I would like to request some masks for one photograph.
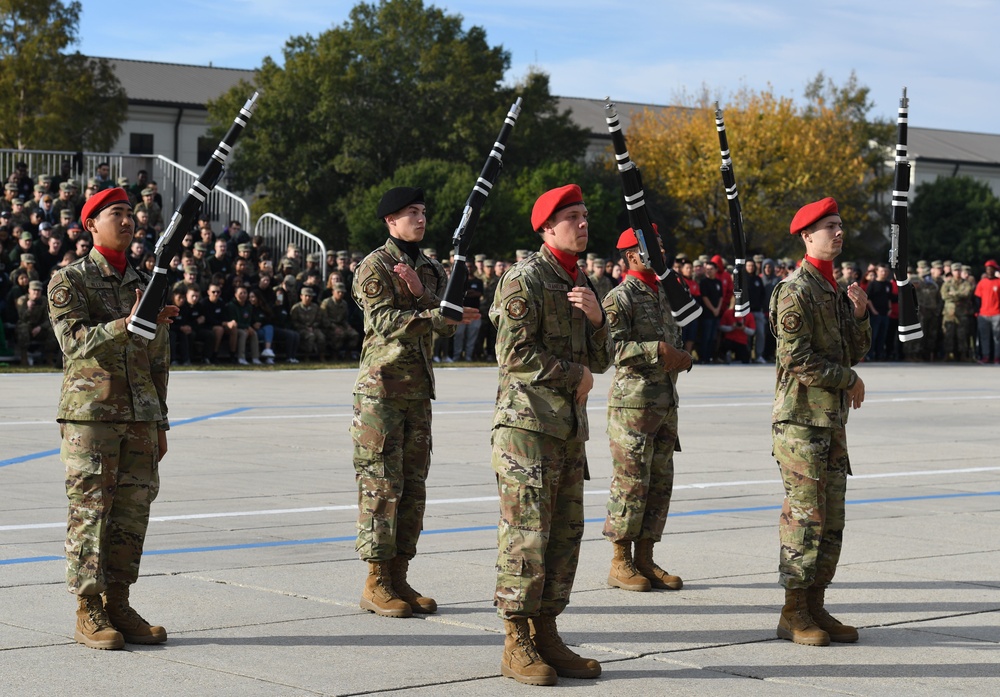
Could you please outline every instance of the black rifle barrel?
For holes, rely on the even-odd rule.
[[[901,343],[921,339],[923,334],[919,320],[916,292],[909,280],[908,271],[908,195],[911,167],[908,161],[908,100],[904,86],[898,113],[894,179],[892,201],[889,260],[898,288],[899,317],[898,336]]]
[[[127,326],[128,330],[147,339],[153,339],[157,329],[157,316],[165,304],[169,283],[167,273],[170,260],[177,254],[184,236],[192,227],[203,204],[221,178],[226,160],[231,154],[235,142],[251,118],[259,93],[255,92],[240,110],[229,130],[217,147],[200,176],[195,180],[179,207],[175,210],[166,229],[157,242],[155,249],[155,263],[152,277],[141,299],[137,310]]]
[[[731,235],[734,249],[735,267],[733,276],[735,304],[735,316],[742,317],[750,313],[749,297],[745,297],[745,291],[748,287],[748,282],[746,266],[747,245],[743,222],[742,212],[722,110],[717,101],[715,115],[716,125],[719,137],[722,162],[720,169],[728,203]]]
[[[691,295],[686,282],[667,265],[646,207],[640,171],[630,157],[614,103],[606,98],[606,121],[611,135],[622,185],[624,199],[630,224],[639,243],[639,252],[643,262],[655,272],[666,294],[674,319],[678,326],[685,326],[701,314],[703,308]],[[674,250],[668,248],[667,254],[672,262],[674,255]]]
[[[483,168],[468,198],[460,221],[453,235],[455,262],[440,307],[444,316],[455,321],[462,320],[464,308],[465,285],[468,277],[466,262],[472,239],[484,204],[502,169],[502,158],[505,151],[507,141],[520,113],[522,100],[519,96],[507,113],[502,127]]]

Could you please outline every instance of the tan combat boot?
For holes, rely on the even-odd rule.
[[[850,643],[857,642],[859,638],[858,630],[854,626],[845,625],[831,615],[824,607],[825,587],[810,587],[807,592],[807,606],[810,614],[817,626],[828,633],[831,641],[842,643]]]
[[[407,580],[408,564],[409,560],[398,555],[390,562],[391,568],[391,580],[392,586],[399,598],[408,604],[414,613],[430,614],[436,612],[437,606],[435,599],[424,596],[410,586]]]
[[[167,641],[167,631],[161,626],[152,626],[145,620],[129,605],[129,584],[110,584],[105,593],[105,610],[110,621],[123,637],[125,642],[136,644],[158,644]]]
[[[652,588],[660,589],[679,590],[683,587],[683,582],[680,577],[669,573],[657,565],[653,558],[654,541],[650,539],[642,539],[635,542],[635,558],[634,563],[637,570],[649,580]]]
[[[501,664],[501,674],[524,684],[550,686],[557,684],[558,679],[556,670],[545,662],[536,649],[531,637],[527,618],[504,619],[506,636]]]
[[[631,591],[646,592],[651,590],[650,581],[636,569],[632,559],[631,548],[631,541],[619,541],[613,543],[614,554],[607,582],[611,586]]]
[[[74,636],[75,641],[93,649],[121,649],[124,645],[124,639],[121,633],[111,624],[99,595],[79,595],[78,599],[77,619]]]
[[[541,616],[529,619],[532,640],[538,653],[546,663],[553,667],[560,677],[575,678],[598,678],[601,673],[601,665],[597,660],[583,658],[568,648],[558,634],[556,622],[556,618],[552,616]]]
[[[785,589],[785,604],[782,609],[777,630],[777,637],[800,644],[814,646],[827,646],[831,643],[829,634],[818,626],[809,613],[806,596],[806,589]]]
[[[369,572],[365,585],[360,603],[360,607],[381,616],[397,618],[404,618],[413,616],[411,606],[400,598],[395,591],[392,584],[390,566],[391,562],[386,561],[369,562]]]

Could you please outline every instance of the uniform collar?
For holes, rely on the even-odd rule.
[[[560,260],[556,257],[548,246],[543,243],[540,249],[539,254],[552,266],[556,269],[560,276],[574,284],[576,283],[576,278],[570,276],[560,262]]]
[[[385,246],[394,257],[404,262],[408,262],[415,268],[423,264],[430,263],[428,259],[424,256],[422,252],[418,253],[417,258],[412,258],[405,252],[401,248],[394,237],[388,236]]]
[[[120,278],[125,281],[138,277],[132,265],[126,264],[124,273],[120,275],[118,273],[107,260],[96,248],[92,248],[88,255],[89,260],[93,262],[98,268],[102,276],[106,278]]]

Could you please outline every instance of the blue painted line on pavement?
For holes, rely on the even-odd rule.
[[[268,548],[356,541],[356,536],[347,536],[262,542],[155,550],[147,550],[143,554],[152,556]],[[996,496],[1000,496],[1000,491],[976,492],[857,500],[847,501],[848,505],[865,505],[865,504]],[[725,509],[705,509],[676,513],[672,513],[670,517],[696,516],[780,510],[782,506],[757,506]],[[497,525],[490,525],[421,531],[423,535],[494,531]],[[63,556],[41,556],[0,560],[0,566],[64,560]],[[585,519],[585,523],[600,523],[605,520],[601,518]]]
[[[240,413],[256,408],[254,407],[241,407],[210,414],[173,421],[171,423],[172,428],[210,419],[222,417]],[[0,467],[17,464],[60,454],[60,449],[55,449],[32,453],[4,460],[0,460]]]

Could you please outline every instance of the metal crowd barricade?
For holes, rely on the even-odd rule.
[[[36,181],[41,174],[62,176],[64,162],[69,166],[69,177],[77,179],[83,189],[89,178],[93,177],[98,164],[105,162],[109,163],[112,182],[125,175],[134,184],[140,170],[147,170],[150,180],[155,181],[163,202],[163,213],[166,220],[173,213],[198,175],[175,162],[160,155],[142,155],[110,153],[0,149],[0,171],[5,180],[14,170],[18,162],[26,162],[31,177]],[[245,199],[217,185],[203,205],[203,213],[207,215],[218,235],[233,220],[239,220],[245,230],[250,228],[250,211]],[[53,191],[54,198],[59,192]]]
[[[327,274],[325,245],[321,239],[305,230],[296,226],[281,218],[271,213],[266,213],[258,219],[254,228],[254,235],[264,237],[266,245],[270,247],[274,255],[275,265],[284,257],[288,244],[296,243],[304,255],[316,252],[320,253],[320,266],[323,280]]]

